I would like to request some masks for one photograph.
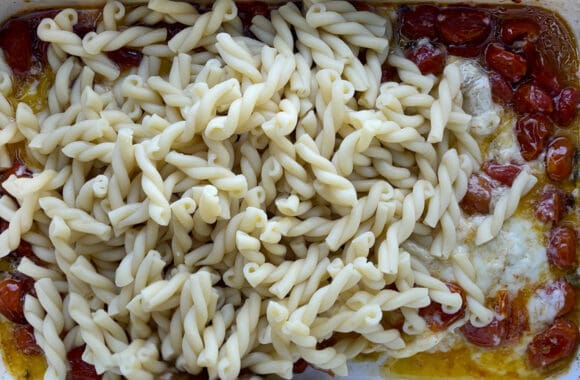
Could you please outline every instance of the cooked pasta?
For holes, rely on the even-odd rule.
[[[23,102],[14,108],[5,100],[12,89],[10,71],[3,68],[0,80],[0,114],[3,119],[0,146],[25,141],[26,154],[40,164],[31,178],[9,177],[2,186],[12,197],[0,197],[0,217],[11,222],[0,236],[0,256],[8,255],[23,240],[32,243],[34,255],[48,264],[45,268],[29,258],[23,259],[17,270],[36,280],[36,296],[26,297],[25,314],[49,363],[45,379],[66,379],[66,349],[81,342],[87,345],[82,358],[110,378],[154,379],[170,367],[193,374],[207,373],[210,378],[235,379],[245,368],[259,375],[292,376],[292,364],[300,359],[341,376],[347,373],[346,362],[362,352],[384,352],[399,358],[429,349],[442,339],[441,333],[430,332],[419,310],[436,301],[450,315],[466,308],[467,314],[457,324],[487,325],[493,317],[468,254],[455,248],[467,238],[457,230],[462,218],[459,204],[482,155],[468,127],[471,117],[462,108],[459,66],[449,62],[441,76],[425,75],[390,42],[392,28],[386,17],[358,10],[347,1],[288,3],[264,16],[255,16],[249,28],[256,38],[244,36],[236,6],[231,0],[219,0],[205,13],[184,2],[155,0],[136,6],[108,0],[96,30],[81,38],[73,32],[79,14],[70,8],[40,22],[38,37],[49,43],[48,60],[55,73],[45,109],[37,112]],[[493,240],[536,180],[525,170],[495,205],[492,214],[474,225],[476,245]],[[137,65],[121,70],[106,53],[131,48],[143,55]],[[398,72],[399,81],[381,82],[381,66],[386,62]],[[443,282],[453,281],[467,292],[467,304]],[[384,323],[384,317],[396,313],[402,317],[401,329]],[[449,269],[447,279],[428,269],[430,262]],[[172,24],[184,24],[178,33],[169,33]],[[2,149],[0,165],[10,165]]]

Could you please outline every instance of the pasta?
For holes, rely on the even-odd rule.
[[[243,25],[234,1],[218,0],[205,13],[188,3],[166,0],[127,2],[108,0],[96,28],[81,37],[74,32],[80,13],[68,8],[39,22],[37,34],[48,45],[47,60],[55,75],[41,111],[21,101],[14,108],[8,100],[14,86],[12,73],[0,54],[0,166],[12,165],[6,146],[23,142],[23,153],[37,164],[29,178],[16,173],[3,180],[0,217],[10,223],[0,235],[0,256],[6,256],[23,242],[32,244],[33,258],[23,258],[17,270],[35,280],[35,295],[27,295],[23,311],[48,362],[45,380],[67,378],[67,350],[85,344],[82,359],[106,378],[154,379],[171,369],[221,379],[235,379],[243,372],[292,378],[294,364],[301,360],[338,375],[347,375],[347,362],[361,353],[379,352],[401,359],[432,348],[444,339],[444,332],[432,330],[424,310],[438,304],[444,314],[455,315],[453,330],[467,324],[486,327],[495,317],[465,244],[482,245],[494,241],[538,178],[523,169],[504,193],[496,195],[489,216],[466,219],[461,204],[483,159],[470,113],[464,110],[461,63],[447,62],[441,75],[425,74],[392,43],[393,28],[387,17],[360,10],[347,1],[308,1],[283,5]],[[114,60],[120,51],[137,56],[127,67]],[[397,72],[397,80],[382,80],[382,67],[387,64]],[[400,325],[389,322],[391,317],[400,318]]]

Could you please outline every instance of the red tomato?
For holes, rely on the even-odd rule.
[[[580,336],[577,326],[572,322],[566,319],[557,319],[553,324],[535,336],[527,349],[527,354],[530,365],[535,368],[545,367],[567,358],[571,356],[576,350]]]
[[[493,179],[507,186],[511,186],[516,177],[519,175],[522,169],[520,165],[514,164],[513,163],[499,164],[495,161],[485,161],[482,166],[482,170],[489,176]]]
[[[496,347],[501,345],[504,341],[507,332],[506,323],[508,316],[508,295],[506,290],[500,290],[496,296],[495,309],[496,313],[500,315],[500,318],[495,317],[490,324],[482,327],[475,327],[469,321],[463,326],[461,328],[462,333],[469,342],[481,347]]]
[[[507,105],[511,103],[513,96],[513,90],[511,86],[502,75],[494,71],[489,71],[489,78],[491,87],[492,95],[494,102],[500,104]]]
[[[435,27],[439,10],[437,7],[428,5],[419,5],[412,7],[404,7],[400,8],[400,13],[399,18],[401,27],[400,32],[401,34],[409,39],[415,40],[423,37],[427,37],[432,39],[436,39],[436,29]]]
[[[504,340],[505,343],[514,343],[521,337],[522,333],[528,329],[528,314],[527,310],[526,299],[522,291],[519,291],[516,297],[509,304],[508,316],[506,320],[506,334]]]
[[[42,353],[42,349],[37,345],[34,334],[34,331],[31,325],[15,325],[13,328],[13,334],[15,345],[18,349],[18,350],[26,355],[38,355]]]
[[[572,172],[573,168],[574,155],[575,151],[573,144],[567,138],[562,136],[563,137],[558,137],[551,141],[548,146],[545,158],[546,173],[549,178],[555,181],[563,181],[569,178]]]
[[[574,229],[568,226],[560,226],[552,229],[550,233],[549,241],[547,249],[547,256],[550,263],[556,267],[563,270],[573,270],[577,265],[577,235]]]
[[[533,113],[535,112],[549,114],[553,112],[554,108],[553,101],[549,94],[545,91],[536,83],[532,82],[528,82],[519,86],[514,93],[514,107],[515,111],[521,114],[528,113]]]
[[[442,73],[445,65],[446,54],[444,50],[440,47],[435,46],[428,42],[405,49],[405,56],[417,65],[423,75],[430,74],[438,75]]]
[[[508,51],[498,44],[490,44],[485,51],[485,56],[487,67],[499,73],[504,77],[512,82],[518,82],[527,74],[527,63],[526,59],[519,55]]]
[[[293,374],[298,374],[302,373],[307,369],[308,365],[308,364],[303,358],[299,358],[293,365]]]
[[[115,62],[121,71],[127,70],[132,67],[136,67],[140,64],[143,57],[143,54],[138,50],[127,48],[123,48],[113,51],[107,52],[107,56],[114,62]]]
[[[102,376],[96,373],[94,366],[83,361],[82,357],[85,347],[84,345],[72,349],[72,350],[67,353],[67,358],[69,362],[70,368],[69,376],[71,380],[97,380],[102,378]]]
[[[13,322],[22,324],[26,323],[23,310],[25,294],[30,290],[30,283],[26,280],[14,277],[9,277],[0,281],[0,313]]]
[[[382,67],[382,71],[381,82],[382,83],[390,81],[397,81],[398,76],[398,72],[396,68],[392,66],[385,62]]]
[[[562,90],[559,95],[555,100],[556,109],[553,116],[556,121],[559,125],[564,127],[569,126],[577,115],[577,108],[580,103],[580,91],[573,87],[567,87]]]
[[[504,43],[509,44],[517,40],[522,39],[526,39],[532,41],[536,41],[540,31],[540,27],[534,20],[530,19],[510,19],[504,21],[502,25],[501,34],[501,38]]]
[[[463,44],[469,44],[473,45],[483,41],[488,37],[491,29],[491,18],[485,11],[468,7],[448,7],[441,10],[440,14],[437,19],[437,29],[442,40],[447,43],[456,45]]]
[[[526,162],[537,158],[543,150],[546,143],[552,131],[552,124],[548,118],[541,114],[528,114],[518,117],[515,130],[521,153]]]
[[[24,75],[29,72],[33,65],[33,35],[34,31],[30,26],[28,21],[24,19],[16,18],[5,23],[0,34],[0,47],[3,49],[7,63],[13,70],[16,75]]]
[[[556,68],[542,51],[538,50],[535,42],[525,41],[522,48],[528,63],[529,72],[539,85],[551,95],[553,96],[559,93],[561,89],[560,79],[558,77]]]
[[[456,56],[468,58],[475,58],[480,56],[487,46],[487,42],[483,41],[485,42],[475,45],[467,45],[463,44],[457,45],[448,45],[447,48],[449,54]]]
[[[466,193],[460,204],[463,211],[470,215],[477,214],[488,214],[490,205],[492,184],[484,177],[473,173],[468,180],[468,188]]]
[[[465,293],[463,289],[455,283],[447,282],[446,284],[451,292],[460,294],[462,298],[462,306],[458,312],[451,314],[445,313],[442,308],[442,305],[436,302],[432,302],[426,307],[419,309],[419,314],[426,322],[430,330],[435,331],[441,331],[446,329],[453,323],[465,315],[466,303],[467,302]]]
[[[574,201],[570,194],[568,194],[562,190],[550,185],[546,185],[543,190],[540,198],[536,205],[535,213],[537,218],[544,223],[549,223],[553,225],[557,225],[559,221],[563,218]]]

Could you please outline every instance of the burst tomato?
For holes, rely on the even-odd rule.
[[[527,349],[527,355],[530,365],[535,368],[545,367],[567,358],[571,356],[576,350],[580,338],[577,326],[572,322],[566,319],[557,319],[553,324],[535,336]]]
[[[517,139],[519,144],[522,157],[527,161],[529,161],[537,158],[543,150],[546,143],[552,131],[552,124],[548,118],[541,114],[527,114],[522,116],[518,117],[515,130]]]
[[[419,309],[419,314],[426,322],[430,330],[435,331],[441,331],[447,329],[450,325],[464,316],[466,307],[466,296],[463,289],[455,283],[447,282],[446,285],[450,290],[451,292],[460,294],[462,298],[462,307],[455,313],[450,314],[444,312],[441,304],[433,301],[426,307]]]
[[[559,226],[551,229],[547,251],[547,256],[550,263],[556,267],[563,270],[573,270],[577,264],[577,235],[575,230],[568,226]]]
[[[492,186],[488,179],[480,175],[475,174],[470,176],[468,183],[468,188],[466,193],[460,204],[463,211],[470,215],[477,214],[488,214],[491,200],[491,192]]]

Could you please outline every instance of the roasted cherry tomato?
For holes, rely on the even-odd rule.
[[[528,314],[526,302],[526,299],[521,289],[513,300],[509,303],[506,321],[506,334],[504,340],[505,343],[515,343],[529,327],[528,320]]]
[[[31,69],[33,65],[33,37],[34,31],[30,26],[28,20],[17,18],[5,23],[0,34],[0,46],[3,50],[5,55],[6,61],[12,69],[14,73],[21,76],[27,74]]]
[[[530,365],[535,368],[545,367],[567,358],[571,356],[576,350],[580,337],[577,326],[572,322],[566,319],[557,319],[553,324],[535,336],[527,349],[527,354]]]
[[[42,349],[38,345],[35,338],[33,329],[31,325],[15,325],[12,330],[15,343],[15,345],[18,349],[18,350],[26,355],[38,355],[42,353]]]
[[[441,331],[447,329],[451,324],[460,319],[465,315],[466,303],[466,296],[464,290],[459,286],[454,283],[448,282],[445,284],[450,290],[451,292],[460,294],[462,298],[462,306],[456,313],[450,314],[444,312],[441,304],[433,301],[426,307],[419,309],[419,314],[426,322],[430,330],[435,331]]]
[[[441,10],[440,14],[437,19],[437,29],[441,38],[445,43],[458,45],[463,44],[467,44],[474,45],[487,39],[491,29],[491,17],[485,11],[473,8],[465,7],[449,7]]]
[[[504,21],[502,25],[501,32],[501,38],[504,43],[509,44],[517,40],[524,39],[531,41],[536,41],[540,31],[540,27],[534,20],[530,19],[510,19]]]
[[[477,214],[488,214],[491,200],[491,192],[492,186],[488,179],[480,175],[475,174],[470,176],[468,183],[468,188],[466,193],[460,204],[463,211],[470,215]]]
[[[561,85],[560,80],[558,77],[556,68],[549,60],[547,56],[541,51],[537,49],[537,44],[530,41],[525,41],[522,48],[524,56],[526,57],[530,74],[543,89],[553,96],[557,95],[561,90]]]
[[[495,347],[499,346],[503,343],[506,336],[507,328],[507,320],[509,312],[508,308],[509,304],[508,295],[506,290],[500,290],[497,295],[494,309],[499,316],[494,318],[488,325],[481,327],[475,327],[469,321],[463,326],[461,328],[462,333],[469,342],[481,347]]]
[[[518,82],[527,74],[527,62],[525,58],[517,54],[508,51],[498,44],[490,44],[485,51],[485,58],[487,67],[501,74],[505,78],[512,82]]]
[[[85,349],[84,345],[72,349],[72,350],[67,353],[67,358],[69,362],[70,367],[69,378],[72,380],[97,380],[102,378],[102,376],[96,373],[94,366],[83,361],[82,356]]]
[[[544,223],[549,223],[556,226],[560,220],[564,217],[568,210],[573,204],[574,200],[571,196],[562,190],[550,185],[546,185],[543,189],[539,200],[536,204],[535,214],[538,219]]]
[[[485,161],[482,166],[482,170],[489,176],[493,179],[507,186],[512,186],[514,180],[520,173],[522,169],[521,166],[513,163],[499,164],[495,161]]]
[[[553,98],[536,83],[532,82],[521,84],[515,91],[513,99],[515,111],[521,114],[528,113],[538,113],[551,114],[554,109]]]
[[[15,277],[9,277],[0,281],[0,313],[13,322],[22,324],[26,323],[23,309],[24,303],[24,296],[31,289],[29,281]]]
[[[513,94],[513,90],[511,86],[502,75],[494,71],[489,71],[489,77],[491,88],[492,95],[494,102],[504,105],[508,105],[512,102]]]
[[[528,161],[536,159],[544,149],[546,143],[552,131],[553,126],[550,120],[542,114],[527,114],[522,116],[518,117],[515,130],[521,153],[523,158]]]
[[[136,67],[140,64],[143,57],[143,54],[138,50],[127,48],[123,48],[116,50],[107,52],[107,56],[114,62],[115,62],[121,71],[127,70],[132,67]]]
[[[557,311],[556,317],[564,316],[569,313],[574,309],[576,302],[576,293],[574,288],[569,282],[564,279],[559,279],[548,284],[544,287],[545,293],[549,299],[554,299],[554,297],[560,297],[562,302],[562,303],[558,305],[560,307],[558,313]]]
[[[568,226],[559,226],[551,229],[547,251],[547,256],[550,263],[556,267],[563,270],[573,270],[577,265],[577,235],[575,230]]]
[[[575,150],[573,144],[564,136],[553,139],[548,145],[545,158],[545,163],[547,176],[554,181],[563,181],[569,178],[573,169],[573,163]]]
[[[413,40],[425,37],[432,39],[436,39],[436,28],[437,18],[439,11],[437,7],[428,5],[417,5],[419,6],[410,7],[406,6],[400,8],[400,13],[399,17],[401,28],[400,33],[407,38]]]
[[[293,365],[293,374],[298,374],[302,373],[307,369],[308,365],[308,364],[303,358],[299,358]]]
[[[428,42],[424,42],[408,48],[405,51],[405,56],[417,65],[423,75],[430,74],[438,75],[442,73],[445,65],[446,54],[444,49]]]
[[[580,103],[580,91],[573,87],[568,87],[563,89],[555,100],[555,104],[556,108],[553,116],[556,122],[561,126],[565,127],[569,126],[577,115],[577,108]]]

